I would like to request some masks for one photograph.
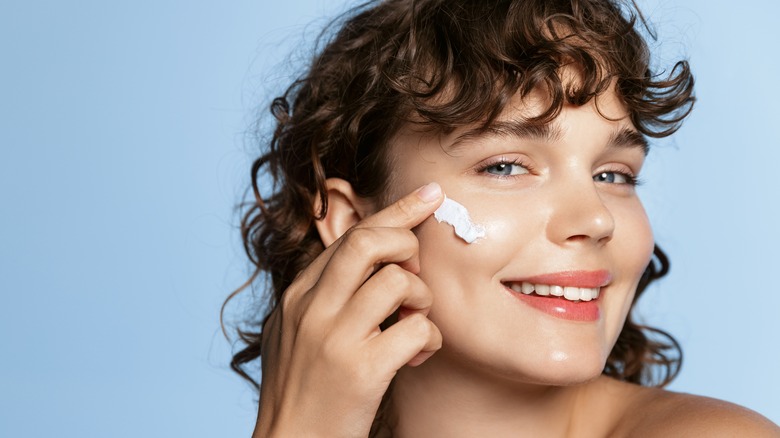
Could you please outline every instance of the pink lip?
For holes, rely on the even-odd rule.
[[[541,275],[519,280],[504,280],[506,290],[522,302],[536,309],[558,318],[572,321],[593,322],[600,319],[600,299],[575,302],[567,300],[562,297],[548,296],[541,296],[533,294],[528,295],[514,291],[505,284],[524,281],[529,283],[589,288],[603,287],[611,281],[611,275],[608,271],[601,270],[597,271],[571,271]]]
[[[524,278],[503,280],[504,283],[519,282],[525,282],[539,284],[566,286],[585,288],[593,288],[605,286],[612,281],[612,276],[610,272],[605,270],[597,270],[593,271],[566,271],[562,272],[545,274]]]

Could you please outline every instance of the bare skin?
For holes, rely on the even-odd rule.
[[[431,418],[423,413],[427,420],[421,421],[407,417],[405,422],[414,423],[417,428],[413,430],[396,430],[394,436],[457,437],[490,436],[523,437],[547,436],[580,438],[663,437],[780,437],[780,428],[755,412],[724,401],[688,394],[684,394],[622,382],[603,376],[574,388],[547,388],[548,392],[529,399],[529,412],[517,412],[511,417],[523,419],[522,427],[506,427],[506,417],[500,411],[497,416],[477,419],[468,416],[468,426],[457,420],[462,417]],[[555,406],[552,412],[549,406],[566,397],[566,393],[577,394],[567,401],[567,410],[562,403]],[[527,420],[529,416],[537,416],[545,421]]]
[[[443,199],[440,187],[436,184],[425,187],[356,225],[345,222],[351,228],[337,239],[302,273],[285,293],[285,298],[275,310],[265,328],[263,348],[268,359],[263,361],[263,384],[255,437],[324,436],[363,437],[367,435],[382,396],[399,368],[406,364],[415,365],[423,362],[441,346],[441,333],[426,316],[432,302],[432,295],[427,287],[415,274],[419,272],[418,243],[410,229],[432,214]],[[380,332],[378,325],[400,306],[410,309],[409,314],[386,331]]]
[[[264,330],[263,385],[255,437],[297,436],[366,437],[382,397],[391,382],[395,437],[528,437],[780,436],[780,429],[756,413],[721,401],[623,383],[599,375],[630,308],[639,278],[649,260],[653,238],[643,207],[629,181],[641,168],[644,158],[643,146],[617,135],[634,129],[614,95],[608,94],[596,106],[567,107],[554,123],[558,134],[541,139],[505,134],[469,137],[469,148],[452,149],[462,131],[434,139],[412,131],[400,134],[394,146],[395,166],[389,205],[356,196],[351,186],[343,180],[328,179],[329,212],[316,226],[327,248],[291,285]],[[602,270],[610,274],[599,301],[600,317],[593,321],[570,321],[546,314],[514,298],[506,280],[568,270]],[[446,225],[439,224],[430,217],[443,200],[443,192],[469,207],[474,221],[486,225],[488,237],[470,246],[459,240]],[[521,101],[503,116],[508,123],[528,109]],[[380,332],[379,324],[399,309],[399,322]]]
[[[313,282],[322,277],[337,252],[349,238],[345,236],[301,274],[293,287],[303,291],[279,308],[288,310],[283,318],[277,310],[266,332],[279,335],[267,337],[265,347],[270,359],[263,364],[266,377],[254,437],[315,436],[342,436],[365,437],[386,386],[404,363],[420,366],[442,345],[439,332],[425,317],[405,318],[409,323],[381,336],[392,335],[396,338],[377,345],[378,354],[385,356],[395,353],[397,360],[383,368],[364,368],[356,358],[359,351],[344,344],[345,352],[312,347],[312,342],[319,342],[326,346],[334,344],[306,332],[306,319],[315,318]],[[562,415],[559,411],[554,415],[558,433],[552,436],[548,427],[544,436],[579,437],[635,437],[703,436],[722,437],[738,436],[773,437],[780,436],[778,427],[754,412],[723,401],[623,383],[607,377],[601,377],[563,392],[575,389],[577,396],[570,400],[569,414]],[[362,226],[370,229],[372,225],[399,224],[410,226],[438,205],[441,198],[425,203],[414,194]],[[440,421],[430,414],[445,412],[440,409],[420,411],[425,421],[416,422],[412,415],[406,419],[417,426],[408,436],[476,436],[466,429],[448,430],[448,426],[457,425],[451,411]],[[412,286],[406,292],[395,294],[387,309],[403,304],[423,315],[431,304],[424,287],[414,291]],[[387,251],[400,255],[373,258],[400,261],[411,273],[418,269],[416,250]],[[545,388],[538,388],[531,398],[536,404],[545,398],[554,400],[561,395],[544,394]],[[538,436],[525,426],[521,431],[514,429],[504,436]],[[378,334],[371,328],[371,334],[359,342],[371,355],[369,339],[376,341]],[[372,270],[365,258],[351,255],[350,265],[361,262],[367,271]],[[546,388],[547,392],[556,392],[560,388]],[[332,329],[329,334],[337,337],[339,333]],[[404,431],[398,429],[397,436],[403,436]],[[328,330],[313,330],[325,334]],[[377,304],[364,301],[362,305]],[[422,429],[427,424],[431,430]]]
[[[616,381],[612,379],[604,378],[600,384],[602,403],[609,405],[620,414],[615,416],[617,420],[604,436],[621,437],[647,437],[651,438],[695,436],[720,437],[780,437],[780,428],[758,413],[734,404],[715,399],[687,394],[677,393],[656,388],[648,388]]]
[[[609,93],[582,107],[566,107],[552,125],[560,135],[540,138],[505,133],[480,135],[453,149],[462,131],[434,139],[414,132],[401,133],[395,146],[396,186],[402,191],[429,176],[440,182],[449,196],[467,205],[474,221],[487,227],[488,237],[468,246],[452,237],[450,229],[428,220],[415,229],[420,243],[421,276],[433,292],[435,301],[428,316],[443,334],[443,348],[421,366],[399,370],[392,395],[398,422],[394,436],[526,436],[533,437],[674,436],[681,431],[733,434],[777,434],[777,428],[756,414],[725,402],[622,383],[599,376],[632,302],[638,278],[648,262],[653,238],[641,201],[625,176],[639,174],[645,157],[641,143],[612,144],[618,133],[634,129],[616,95]],[[601,317],[595,322],[565,321],[518,303],[502,291],[504,279],[576,269],[606,269],[613,275],[600,298]],[[500,120],[510,122],[533,109],[533,102],[516,102]]]

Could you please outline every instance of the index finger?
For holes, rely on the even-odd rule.
[[[357,224],[355,228],[381,227],[402,228],[410,229],[420,224],[436,210],[441,204],[443,200],[443,194],[440,186],[437,182],[432,182],[403,197],[397,201],[365,219]]]
[[[443,201],[442,189],[438,183],[432,182],[403,197],[394,203],[356,224],[353,228],[403,228],[410,229],[420,224],[438,208]],[[344,241],[344,235],[329,246],[299,275],[301,291],[310,289],[319,279],[326,265],[328,265],[333,255]]]

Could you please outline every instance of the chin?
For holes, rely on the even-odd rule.
[[[534,370],[535,372],[529,376],[532,383],[551,386],[568,386],[580,384],[593,380],[601,376],[606,362],[602,360],[579,361],[571,360],[552,359],[547,361]]]
[[[440,351],[442,359],[459,362],[472,372],[501,381],[525,385],[567,386],[581,384],[595,379],[602,375],[609,351],[604,352],[602,348],[594,348],[592,343],[583,345],[557,345],[555,349],[543,343],[531,343],[519,348],[497,348],[496,344],[478,350]],[[492,358],[489,361],[483,358]]]

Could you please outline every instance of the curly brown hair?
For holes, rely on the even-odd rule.
[[[229,296],[226,302],[261,279],[270,277],[271,289],[265,308],[250,316],[237,331],[243,346],[233,357],[232,368],[259,388],[255,360],[259,358],[263,322],[292,281],[324,248],[313,222],[327,211],[326,178],[335,177],[347,180],[361,197],[377,197],[385,193],[389,175],[388,143],[403,124],[414,123],[443,133],[468,124],[489,128],[514,95],[522,97],[541,89],[547,96],[548,107],[528,122],[542,124],[553,121],[564,105],[583,105],[613,86],[625,106],[636,129],[647,137],[665,137],[675,132],[693,107],[693,78],[687,61],[678,61],[663,78],[651,71],[649,47],[640,32],[644,28],[653,37],[636,5],[615,0],[384,0],[364,3],[335,20],[321,36],[322,48],[304,74],[270,105],[277,124],[269,145],[251,168],[253,199],[245,205],[241,229],[245,250],[256,270],[246,284]],[[678,343],[663,331],[637,324],[630,313],[604,368],[604,374],[633,383],[664,386],[678,374],[682,356]],[[642,277],[634,301],[654,281],[667,273],[669,261],[656,245],[653,258]],[[260,183],[269,176],[273,184],[267,197],[261,194]],[[577,79],[569,81],[561,75],[563,67],[574,67]],[[317,197],[323,200],[321,211],[312,211]]]

